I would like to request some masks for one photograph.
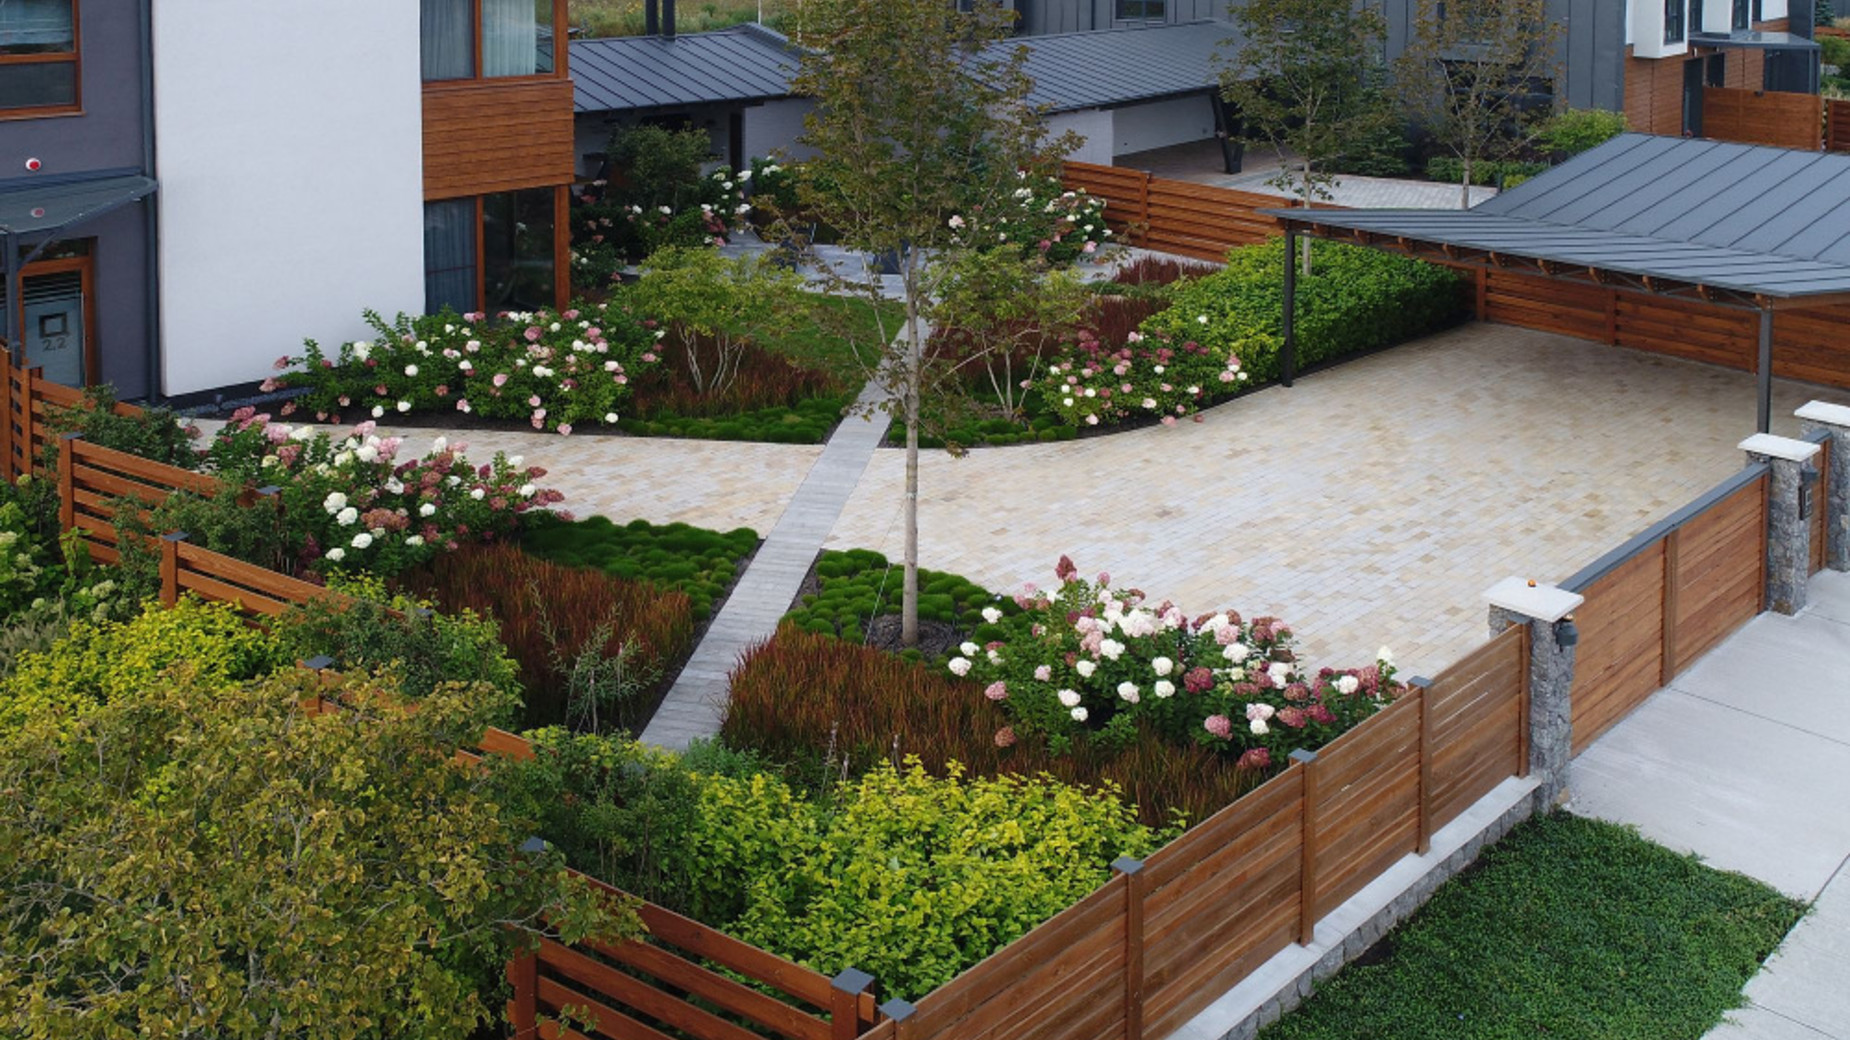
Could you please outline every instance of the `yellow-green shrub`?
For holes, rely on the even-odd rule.
[[[266,634],[247,626],[229,604],[203,604],[189,598],[168,609],[156,602],[145,603],[141,614],[126,621],[81,621],[47,651],[21,654],[12,675],[0,682],[0,733],[11,731],[35,707],[47,704],[74,715],[95,704],[141,694],[174,667],[190,668],[192,682],[208,688],[233,685],[271,671],[280,662],[276,646]]]
[[[887,764],[815,801],[804,801],[776,777],[705,777],[699,802],[700,823],[682,853],[692,858],[685,876],[705,880],[695,891],[696,910],[709,919],[731,917],[722,909],[729,893],[740,893],[743,905],[727,932],[826,973],[854,966],[875,975],[883,995],[916,999],[1082,898],[1109,879],[1109,864],[1121,855],[1144,856],[1173,836],[1141,825],[1112,789],[1090,790],[1043,777],[966,778],[956,766],[939,779],[910,759],[902,771]]]

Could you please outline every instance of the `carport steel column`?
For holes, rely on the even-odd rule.
[[[1295,375],[1295,304],[1297,277],[1298,236],[1296,231],[1288,228],[1285,236],[1282,326],[1282,335],[1280,381],[1286,387],[1292,387]]]
[[[1774,312],[1770,307],[1762,306],[1759,310],[1757,367],[1758,413],[1757,430],[1763,434],[1769,433],[1772,413],[1772,384],[1773,320]]]

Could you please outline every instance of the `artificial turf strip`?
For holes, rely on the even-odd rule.
[[[1741,1002],[1741,989],[1800,916],[1804,907],[1749,877],[1716,870],[1636,836],[1627,828],[1557,812],[1524,823],[1484,853],[1478,865],[1440,889],[1426,907],[1390,935],[1385,959],[1353,963],[1318,989],[1306,1003],[1261,1033],[1262,1040],[1532,1040],[1677,1040],[1698,1038]]]

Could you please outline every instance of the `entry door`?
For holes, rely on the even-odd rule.
[[[1701,137],[1703,132],[1703,99],[1705,63],[1703,58],[1690,58],[1683,63],[1683,117],[1681,130],[1685,137]]]
[[[22,272],[18,323],[27,366],[42,368],[44,378],[67,386],[81,387],[90,382],[93,352],[91,322],[92,309],[90,268],[87,257],[30,265]],[[0,287],[0,304],[5,302],[5,289]]]

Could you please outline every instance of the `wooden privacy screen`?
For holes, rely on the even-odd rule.
[[[1850,152],[1850,100],[1831,100],[1826,103],[1826,119],[1825,146],[1828,150],[1836,152]]]
[[[1702,103],[1702,136],[1712,139],[1813,151],[1820,149],[1824,124],[1823,100],[1819,95],[1721,87],[1704,87]]]
[[[1247,192],[1155,177],[1137,170],[1081,163],[1066,163],[1064,173],[1066,187],[1106,199],[1106,223],[1130,245],[1212,261],[1224,261],[1228,250],[1237,246],[1255,244],[1282,233],[1274,219],[1260,215],[1257,210],[1290,206],[1290,200],[1279,196]]]
[[[1757,368],[1758,313],[1690,300],[1664,298],[1558,279],[1501,271],[1480,271],[1479,316],[1484,320],[1537,329],[1749,371]],[[1774,371],[1777,376],[1850,388],[1850,342],[1843,331],[1850,326],[1850,306],[1778,311],[1774,323]]]
[[[1310,937],[1314,923],[1407,854],[1425,849],[1430,835],[1507,777],[1526,772],[1527,627],[1518,626],[1504,632],[1429,684],[1419,685],[1377,715],[1182,835],[1132,872],[1118,874],[1097,892],[919,1001],[915,1015],[902,1024],[884,1023],[863,1037],[1066,1040],[1160,1037],[1174,1030],[1276,953]]]
[[[50,409],[75,407],[82,402],[80,391],[43,379],[41,369],[14,367],[9,352],[0,348],[0,395],[5,414],[0,417],[0,479],[11,481],[33,471],[53,436],[45,420]],[[118,402],[112,409],[118,415],[137,415],[141,409]]]
[[[425,199],[464,197],[529,188],[570,184],[575,174],[573,88],[569,79],[509,81],[489,80],[426,84],[423,94],[423,143]]]
[[[95,561],[113,564],[119,557],[114,519],[118,500],[138,501],[152,506],[178,489],[208,495],[216,493],[221,485],[216,479],[198,472],[149,461],[134,455],[95,445],[74,434],[61,440],[57,475],[62,529],[81,531]]]
[[[1768,470],[1764,465],[1750,468],[1563,585],[1587,598],[1575,617],[1582,638],[1577,650],[1572,698],[1573,752],[1579,752],[1697,658],[1762,609],[1766,561]]]

